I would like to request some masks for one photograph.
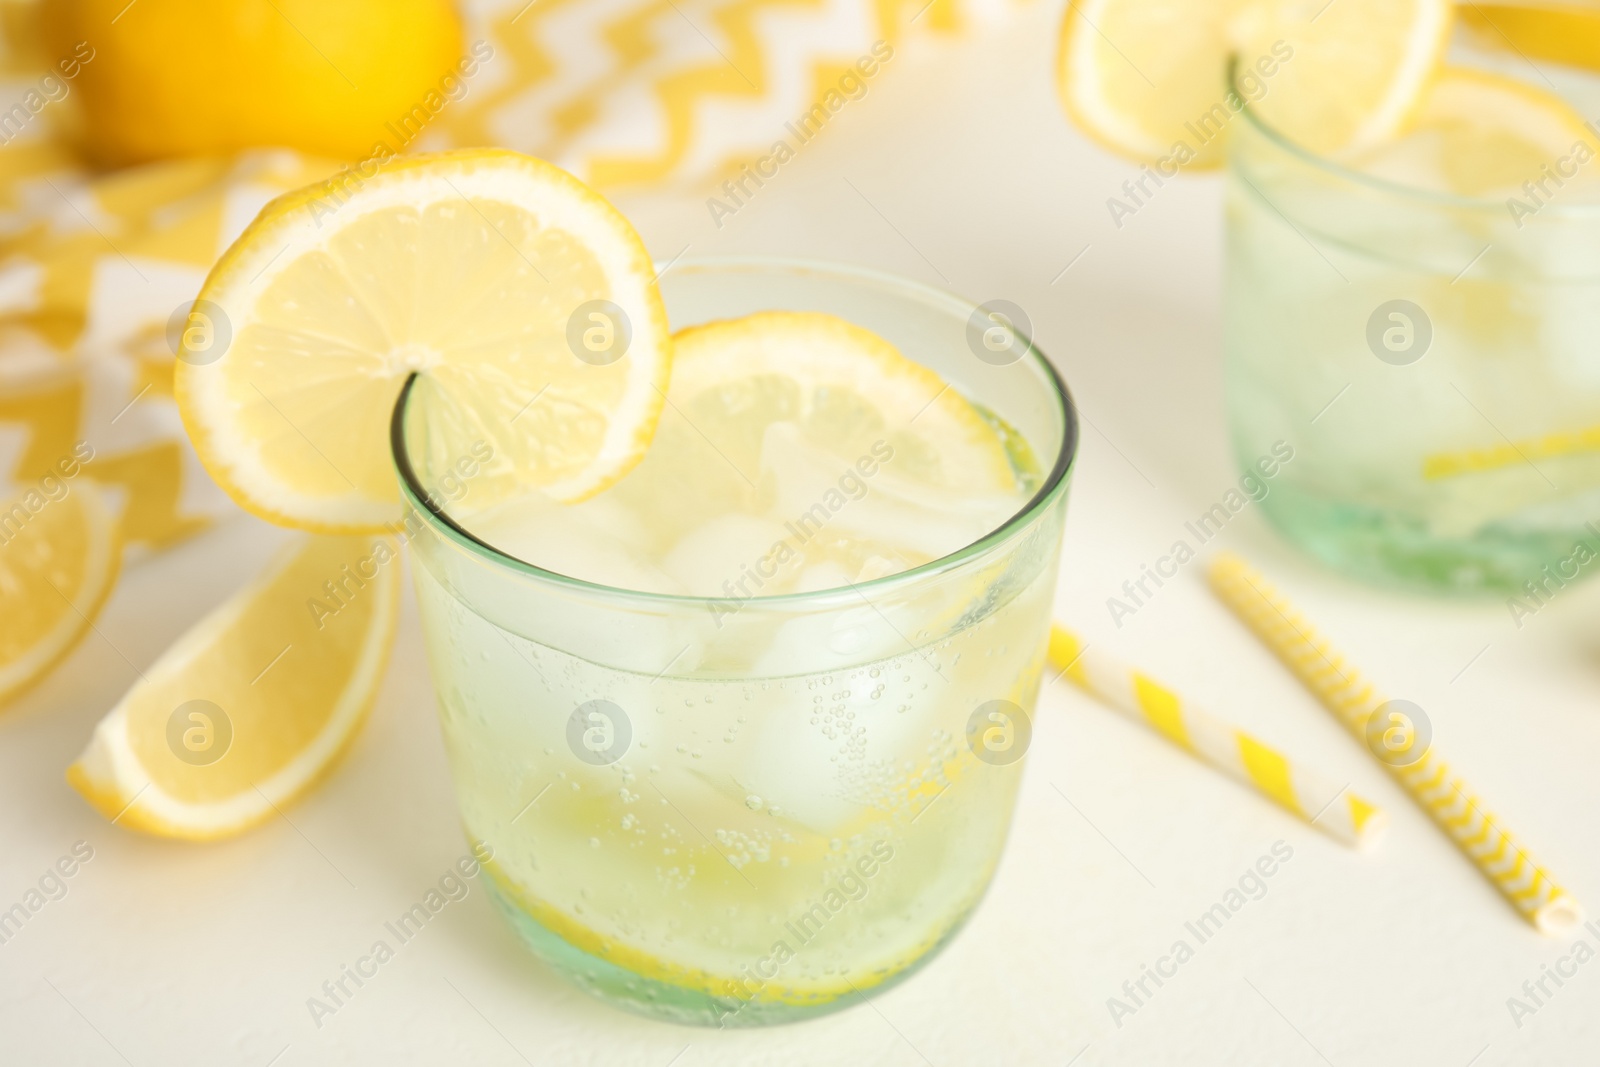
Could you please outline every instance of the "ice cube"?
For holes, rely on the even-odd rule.
[[[466,521],[469,531],[509,555],[549,571],[591,583],[637,591],[669,594],[683,592],[681,585],[649,560],[646,554],[629,544],[638,542],[637,530],[630,530],[630,520],[615,503],[566,507],[537,492],[531,492],[492,508]]]
[[[860,569],[855,580],[857,584],[883,577],[896,573],[904,568],[903,564],[879,555],[874,555],[867,559]]]
[[[857,608],[835,609],[794,618],[780,626],[771,643],[757,660],[753,673],[761,677],[777,677],[844,669],[909,650],[908,643],[885,615],[867,602]]]
[[[748,726],[754,735],[737,773],[739,783],[787,818],[825,837],[849,835],[903,797],[906,779],[928,758],[926,740],[939,714],[937,702],[920,702],[903,712],[892,702],[875,698],[869,672],[874,668],[867,664],[836,678],[825,703],[815,703],[803,678],[778,684],[768,712]]]
[[[771,477],[775,489],[774,518],[809,539],[823,533],[876,541],[909,557],[936,559],[969,545],[997,527],[1017,511],[1022,503],[1017,493],[974,495],[900,476],[891,469],[892,460],[874,467],[869,475],[852,460],[842,458],[810,440],[793,423],[775,423],[768,428],[762,452],[763,475]]]
[[[680,539],[662,560],[662,569],[685,590],[694,595],[741,598],[773,594],[779,591],[796,568],[792,555],[774,551],[789,538],[782,526],[767,518],[730,512],[704,522]],[[778,563],[779,556],[787,562]]]
[[[841,566],[831,561],[826,560],[806,566],[795,581],[794,592],[813,592],[844,587],[851,584],[852,578]]]

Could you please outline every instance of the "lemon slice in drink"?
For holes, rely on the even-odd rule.
[[[75,646],[89,629],[115,583],[120,566],[121,546],[117,521],[92,483],[81,480],[65,484],[66,495],[47,494],[42,485],[26,489],[0,504],[0,636],[0,705],[36,682]]]
[[[1363,171],[1401,183],[1467,196],[1529,195],[1522,185],[1532,181],[1539,199],[1578,194],[1571,184],[1587,188],[1589,198],[1600,184],[1600,162],[1595,161],[1596,139],[1576,110],[1554,94],[1523,81],[1471,68],[1443,67],[1414,117],[1396,138],[1349,161]],[[1528,198],[1529,213],[1538,203]]]
[[[637,471],[616,488],[620,498],[651,519],[656,535],[672,541],[714,515],[732,511],[755,513],[773,508],[771,479],[762,472],[777,458],[816,457],[825,481],[831,482],[857,464],[926,490],[953,505],[957,498],[1005,496],[1016,491],[1016,479],[1001,437],[967,400],[933,371],[905,357],[892,344],[865,328],[824,313],[772,311],[686,328],[675,334],[671,407],[662,417],[655,443]],[[771,438],[773,432],[788,434],[786,447]]]
[[[784,418],[844,450],[874,434],[906,442],[917,476],[957,491],[990,490],[1010,485],[1013,473],[992,427],[934,371],[909,359],[876,333],[825,313],[772,311],[687,328],[674,335],[676,350],[684,356],[676,368],[671,395],[698,415],[697,424],[724,448],[736,465],[752,467],[764,427]]]
[[[1174,4],[1161,0],[1087,0],[1069,5],[1061,33],[1057,83],[1067,112],[1084,131],[1111,150],[1150,163],[1167,161],[1162,169],[1219,164],[1228,129],[1243,103],[1227,86],[1229,59],[1236,56],[1243,97],[1256,102],[1274,126],[1314,151],[1332,153],[1376,143],[1401,125],[1410,113],[1445,48],[1452,17],[1450,0],[1223,0],[1202,4]]]
[[[375,697],[394,638],[399,597],[398,547],[388,538],[313,536],[188,631],[151,667],[97,727],[88,747],[68,771],[68,781],[108,818],[152,834],[196,840],[228,837],[266,820],[313,785],[332,767],[359,729]]]
[[[516,884],[495,860],[488,859],[481,866],[494,892],[571,946],[593,957],[663,985],[708,995],[726,1002],[723,1010],[733,1014],[743,1006],[798,1005],[820,1005],[878,987],[917,963],[949,930],[941,928],[930,934],[926,939],[891,958],[851,972],[836,971],[827,979],[752,981],[748,967],[721,974],[666,959],[658,954],[597,930],[556,905],[543,900]]]
[[[186,426],[209,473],[245,508],[274,522],[327,532],[375,531],[402,514],[387,441],[389,421],[397,391],[412,372],[422,376],[427,439],[460,458],[489,456],[492,470],[567,503],[597,493],[632,468],[650,441],[670,372],[670,339],[650,260],[636,233],[614,208],[563,170],[505,149],[475,149],[361,167],[273,201],[212,269],[191,316],[177,368],[176,393]]]

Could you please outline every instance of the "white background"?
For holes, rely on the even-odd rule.
[[[463,852],[409,589],[400,642],[372,720],[335,776],[284,818],[230,842],[197,848],[109,827],[61,778],[98,719],[185,627],[253,574],[284,535],[244,517],[127,571],[97,629],[61,670],[0,719],[0,907],[10,906],[79,839],[95,856],[0,954],[0,1063],[276,1065],[368,1063],[703,1065],[715,1064],[1478,1065],[1600,1063],[1600,961],[1589,963],[1518,1029],[1505,1002],[1572,946],[1528,928],[1383,773],[1210,596],[1193,564],[1118,631],[1104,603],[1234,482],[1222,423],[1219,321],[1221,186],[1214,176],[1175,181],[1117,230],[1104,203],[1136,169],[1097,150],[1065,123],[1050,85],[1057,6],[1033,5],[1016,23],[956,50],[907,52],[721,230],[698,198],[622,199],[656,256],[760,252],[869,263],[982,299],[1019,302],[1073,389],[1086,424],[1070,512],[1058,611],[1095,641],[1386,806],[1394,825],[1372,854],[1349,851],[1059,683],[1043,693],[1013,834],[995,884],[969,927],[941,957],[901,987],[831,1017],[774,1031],[721,1033],[674,1027],[621,1013],[571,988],[524,953],[478,888],[435,920],[319,1031],[304,1002],[357,956]],[[1593,628],[1600,587],[1570,589],[1518,631],[1503,603],[1415,600],[1352,584],[1297,558],[1250,512],[1230,523],[1223,540],[1265,569],[1381,686],[1426,708],[1440,749],[1578,898],[1600,908],[1600,637]],[[1250,903],[1134,1016],[1115,1026],[1106,1004],[1279,839],[1295,849],[1262,900]]]

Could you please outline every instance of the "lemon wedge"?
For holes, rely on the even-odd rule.
[[[232,836],[271,817],[328,772],[358,731],[376,695],[396,630],[399,587],[398,548],[391,539],[310,535],[253,582],[200,621],[159,658],[96,728],[90,743],[68,772],[68,781],[108,818],[153,834],[197,841]]]
[[[425,438],[451,455],[487,457],[491,473],[569,503],[601,491],[635,465],[651,439],[670,373],[670,339],[650,260],[634,229],[605,200],[551,164],[506,150],[478,149],[399,159],[285,195],[270,203],[212,270],[189,317],[174,381],[185,425],[207,470],[242,507],[279,524],[333,533],[376,532],[400,519],[401,506],[388,446],[388,426],[396,394],[410,374],[420,375]]]
[[[1453,18],[1450,0],[1225,0],[1203,4],[1175,4],[1162,0],[1086,0],[1069,5],[1061,31],[1057,81],[1065,109],[1078,126],[1108,149],[1176,173],[1176,167],[1217,165],[1231,125],[1246,101],[1253,102],[1272,125],[1311,150],[1331,154],[1375,144],[1402,125],[1421,96],[1444,49]],[[1227,83],[1230,57],[1237,58],[1239,95]]]
[[[47,492],[43,484],[27,488],[0,505],[0,619],[0,704],[4,704],[44,676],[88,631],[115,583],[120,566],[121,546],[117,520],[93,484],[82,479],[71,482],[56,481],[54,492]]]

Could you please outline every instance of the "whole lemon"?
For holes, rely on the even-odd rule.
[[[338,159],[364,159],[380,142],[396,153],[437,113],[470,90],[471,77],[492,52],[483,42],[464,57],[461,24],[450,0],[114,0],[43,0],[41,18],[47,56],[77,99],[79,135],[92,158],[113,165],[175,157],[217,154],[255,146],[287,146]]]

